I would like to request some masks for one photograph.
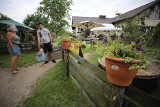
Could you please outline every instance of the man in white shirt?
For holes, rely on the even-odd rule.
[[[39,48],[41,43],[42,44],[44,45],[44,53],[47,53],[48,52],[50,57],[51,57],[53,63],[56,63],[56,61],[55,61],[52,47],[51,43],[52,41],[52,36],[50,32],[46,27],[45,29],[43,23],[39,22],[37,25],[38,29],[37,34],[38,46]],[[45,64],[47,64],[49,61],[46,60]]]

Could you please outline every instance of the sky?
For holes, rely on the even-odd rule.
[[[80,16],[93,17],[97,17],[100,15],[107,15],[105,16],[111,18],[115,16],[115,13],[116,11],[121,12],[123,13],[148,3],[155,0],[73,0],[73,4],[71,7],[70,15],[73,16]],[[25,18],[28,15],[26,14],[31,14],[35,12],[37,8],[41,4],[39,4],[41,0],[0,0],[0,13],[1,13],[6,15],[14,20],[22,23]]]

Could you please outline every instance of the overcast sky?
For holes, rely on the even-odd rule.
[[[72,10],[70,12],[71,16],[84,16],[93,17],[91,16],[97,17],[100,15],[106,15],[106,17],[114,17],[116,11],[124,13],[125,12],[140,6],[148,3],[155,0],[73,0],[73,4],[75,4],[71,6]],[[37,7],[39,6],[39,2],[42,0],[0,0],[0,13],[4,14],[13,19],[19,22],[23,22],[24,18],[28,15],[26,14],[31,14],[35,12]]]

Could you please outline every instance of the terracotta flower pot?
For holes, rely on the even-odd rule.
[[[62,44],[62,48],[65,49],[69,50],[71,45],[71,41],[63,41]]]
[[[129,68],[132,64],[136,63],[140,63],[140,60],[135,60],[130,63],[124,63],[124,59],[120,58],[118,58],[106,57],[105,62],[106,65],[107,79],[112,83],[119,86],[129,86],[132,82],[132,81],[136,74],[138,70],[137,69],[133,70],[129,70]]]

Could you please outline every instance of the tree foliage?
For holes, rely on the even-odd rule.
[[[127,36],[128,41],[131,42],[129,41],[134,41],[134,40],[142,38],[144,36],[144,32],[142,30],[140,26],[139,26],[135,23],[131,21],[128,21],[126,25],[123,29],[123,31]]]
[[[69,11],[70,9],[70,5],[72,4],[72,0],[42,0],[42,2],[40,2],[40,5],[36,12],[34,14],[28,15],[27,16],[24,20],[23,23],[28,26],[33,27],[31,28],[37,29],[36,26],[37,23],[40,22],[44,23],[45,27],[47,27],[50,31],[56,33],[54,34],[59,34],[60,32],[60,34],[65,31],[65,30],[69,25],[68,19],[69,21],[70,19]]]
[[[9,16],[3,15],[1,12],[0,14],[0,20],[11,20],[11,18],[7,17]]]
[[[156,45],[157,43],[157,46],[160,41],[160,24],[159,22],[155,28],[154,27],[153,36],[153,44],[155,44]]]
[[[72,0],[42,0],[42,2],[40,2],[40,7],[39,7],[37,12],[40,16],[48,21],[48,25],[49,29],[50,29],[57,34],[59,32],[65,28],[65,27],[69,25],[69,24],[67,20],[71,19],[70,18],[69,12],[70,8],[71,3],[72,5]]]
[[[48,23],[48,22],[46,18],[43,18],[39,15],[35,13],[34,14],[28,15],[27,16],[24,20],[23,23],[28,26],[32,27],[33,29],[37,29],[36,25],[39,21],[40,22],[44,23],[47,27]]]

